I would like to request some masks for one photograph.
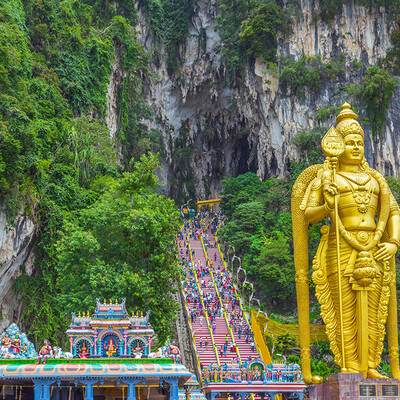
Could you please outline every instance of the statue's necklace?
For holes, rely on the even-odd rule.
[[[367,174],[363,174],[360,176],[350,176],[343,174],[345,173],[338,172],[344,179],[348,181],[351,190],[355,201],[358,206],[358,212],[365,214],[368,210],[371,199],[371,195],[373,187],[371,184],[367,191],[366,184],[371,180],[371,176]],[[354,184],[357,185],[357,189],[354,188]]]

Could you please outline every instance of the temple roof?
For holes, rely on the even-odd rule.
[[[125,305],[126,299],[122,299],[122,303],[118,304],[112,304],[111,299],[109,304],[104,301],[102,305],[100,301],[101,300],[97,299],[96,309],[92,317],[94,319],[128,319],[129,317]]]
[[[31,364],[0,364],[0,379],[4,380],[9,379],[59,378],[66,379],[71,379],[87,377],[110,378],[142,377],[148,379],[152,377],[156,378],[165,377],[177,377],[180,385],[184,384],[192,375],[183,364],[163,363],[148,363],[148,364],[132,362],[118,363],[118,359],[113,363],[103,363],[101,361],[97,363],[65,363],[41,365]]]
[[[122,299],[121,304],[116,300],[114,304],[112,301],[106,302],[106,300],[102,303],[97,299],[95,312],[89,317],[89,313],[77,316],[76,313],[72,313],[72,321],[66,334],[73,334],[73,330],[87,330],[96,329],[104,327],[111,327],[115,329],[123,328],[139,330],[139,329],[149,331],[150,334],[153,333],[149,319],[149,311],[143,315],[142,313],[135,315],[129,316],[126,309],[126,299]]]

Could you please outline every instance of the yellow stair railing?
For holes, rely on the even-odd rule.
[[[218,366],[220,366],[220,363],[217,348],[214,339],[211,326],[210,325],[208,314],[206,308],[205,310],[204,299],[202,294],[202,289],[199,283],[196,270],[194,267],[193,257],[191,247],[189,242],[188,246],[192,262],[192,266],[193,272],[195,278],[196,284],[198,288],[200,296],[200,299],[203,306],[203,311],[207,324],[211,338],[213,347],[217,362]]]
[[[246,323],[250,326],[252,331],[253,331],[255,344],[256,344],[258,353],[260,354],[263,361],[267,364],[271,364],[272,360],[268,349],[266,345],[258,325],[256,321],[255,325],[252,317],[252,323],[250,324],[246,313],[243,307],[242,303],[241,298],[238,294],[237,286],[232,279],[232,283],[236,289],[237,297],[239,301],[239,306],[245,319]],[[231,275],[233,278],[233,275],[230,270],[229,270],[222,251],[218,242],[218,231],[220,227],[219,226],[215,234],[215,238],[217,245],[218,251],[221,257],[224,267]],[[257,327],[260,332],[256,334]]]

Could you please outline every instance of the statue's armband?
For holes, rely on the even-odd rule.
[[[322,182],[320,178],[315,178],[310,184],[304,196],[302,204],[303,204],[305,205],[304,209],[305,209],[309,207],[317,207],[323,204],[324,202],[322,192]]]

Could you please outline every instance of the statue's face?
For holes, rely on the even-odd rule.
[[[359,134],[349,134],[344,138],[345,144],[345,150],[343,154],[339,157],[340,162],[344,164],[359,164],[364,156],[364,142],[362,136]]]

